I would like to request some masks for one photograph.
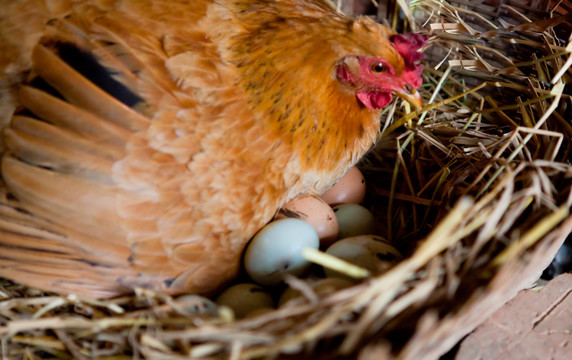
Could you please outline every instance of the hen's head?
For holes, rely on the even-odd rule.
[[[393,95],[399,96],[418,108],[422,106],[422,100],[417,90],[422,84],[421,74],[424,67],[418,62],[426,56],[419,51],[426,43],[428,36],[417,34],[404,34],[402,35],[391,35],[382,43],[376,46],[374,50],[364,54],[344,56],[336,66],[336,76],[339,81],[349,87],[351,91],[355,93],[358,100],[362,105],[372,110],[386,107],[392,100]]]

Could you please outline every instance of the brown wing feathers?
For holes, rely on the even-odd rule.
[[[0,199],[0,267],[4,276],[43,288],[47,287],[64,292],[79,292],[94,297],[108,297],[124,291],[120,279],[136,276],[128,261],[131,252],[125,241],[126,234],[118,220],[115,204],[119,190],[112,177],[112,167],[115,161],[123,157],[127,140],[134,132],[148,126],[149,120],[94,84],[63,61],[58,55],[57,43],[44,39],[51,46],[37,45],[33,52],[33,74],[52,87],[51,92],[24,85],[19,92],[19,103],[24,112],[13,117],[11,124],[4,132],[4,142],[8,150],[2,158],[2,176],[11,193],[2,192]]]

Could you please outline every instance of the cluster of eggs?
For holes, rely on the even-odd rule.
[[[366,191],[365,180],[361,172],[354,167],[334,186],[319,198],[308,195],[302,195],[293,199],[282,207],[273,221],[260,230],[248,244],[244,257],[244,267],[252,282],[238,284],[230,287],[220,294],[216,300],[217,304],[227,306],[233,310],[237,318],[258,314],[275,308],[275,302],[271,292],[264,288],[279,287],[286,275],[301,276],[307,273],[312,264],[304,254],[304,249],[325,250],[326,257],[341,259],[341,263],[358,266],[371,274],[379,274],[392,266],[402,258],[401,254],[383,238],[376,235],[376,222],[372,213],[360,204],[364,200]],[[324,265],[322,274],[313,274],[314,279],[309,281],[315,293],[319,296],[353,285],[355,278]],[[278,306],[283,306],[289,301],[302,295],[293,288],[287,288],[279,295]]]

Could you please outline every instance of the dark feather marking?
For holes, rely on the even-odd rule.
[[[103,67],[91,53],[82,50],[70,43],[56,43],[55,46],[61,59],[96,85],[109,94],[131,108],[143,100],[126,87],[111,77],[114,75],[113,70]]]
[[[55,89],[46,82],[46,81],[39,77],[36,77],[30,81],[29,85],[33,87],[43,91],[61,100],[65,101],[65,100],[61,94]]]

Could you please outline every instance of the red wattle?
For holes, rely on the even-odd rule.
[[[371,110],[381,109],[387,106],[391,102],[392,98],[391,93],[385,92],[366,91],[362,91],[357,93],[357,97],[361,104],[362,104],[367,108]]]

